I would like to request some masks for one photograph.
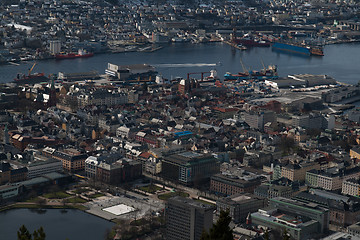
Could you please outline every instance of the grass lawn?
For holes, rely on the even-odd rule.
[[[79,188],[74,191],[74,192],[78,194],[82,194],[82,193],[90,191],[91,190],[83,188]]]
[[[172,197],[176,196],[187,197],[189,196],[189,194],[184,192],[173,192],[164,194],[158,196],[159,199],[163,200],[167,200]]]
[[[88,197],[93,199],[96,198],[100,197],[105,196],[104,194],[100,193],[96,193],[94,194],[88,196]]]
[[[33,197],[35,198],[31,198],[25,201],[26,202],[36,203],[39,199],[39,197]]]
[[[68,194],[62,191],[58,191],[60,192],[48,193],[43,195],[44,198],[51,199],[61,199],[70,197],[71,195]]]
[[[162,188],[155,185],[150,185],[149,186],[145,186],[138,188],[141,190],[149,193],[153,193],[152,194],[159,190],[163,189]]]
[[[68,203],[83,203],[87,202],[87,201],[79,197],[72,197],[74,198],[70,198],[65,201]]]

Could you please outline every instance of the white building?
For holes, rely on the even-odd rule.
[[[54,55],[55,55],[61,52],[61,41],[59,40],[54,40],[50,41],[50,53]]]
[[[37,161],[31,164],[27,167],[28,169],[28,177],[29,179],[42,176],[42,175],[53,172],[59,172],[63,171],[63,169],[62,162],[58,160],[54,159],[49,159],[51,160],[43,161]]]

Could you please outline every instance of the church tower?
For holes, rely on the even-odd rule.
[[[52,106],[56,106],[56,92],[54,80],[53,78],[51,81],[51,84],[49,98],[49,104],[50,108]]]

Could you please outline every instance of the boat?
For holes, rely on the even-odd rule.
[[[261,70],[259,71],[253,70],[242,72],[240,72],[236,74],[232,74],[228,72],[224,75],[224,80],[227,81],[246,80],[254,79],[258,80],[277,79],[278,77],[277,71],[277,67],[275,65],[271,65],[266,68],[265,67]]]
[[[231,41],[237,45],[239,45],[247,47],[270,47],[270,43],[266,41],[262,40],[258,40],[250,37],[245,37],[241,38],[235,38]]]
[[[37,73],[31,74],[31,73],[34,68],[36,64],[36,61],[31,68],[29,70],[28,75],[18,73],[16,78],[14,78],[14,82],[15,82],[18,84],[34,84],[42,82],[45,82],[49,80],[50,79],[46,77],[44,73]]]
[[[69,59],[82,58],[86,58],[91,57],[95,54],[90,52],[85,52],[84,50],[80,49],[79,48],[78,53],[71,53],[63,54],[65,53],[60,54],[56,54],[55,57],[55,58],[59,60],[64,59]]]
[[[318,56],[324,56],[324,54],[321,46],[313,46],[297,45],[293,44],[276,42],[272,46],[273,49],[281,51],[296,53],[305,55],[309,56],[313,55]]]

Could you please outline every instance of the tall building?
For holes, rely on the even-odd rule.
[[[61,41],[59,40],[54,40],[50,41],[50,53],[54,55],[55,55],[61,52]]]
[[[194,200],[181,197],[177,196],[170,199],[166,205],[166,222],[167,228],[166,235],[167,235],[166,239],[177,240],[199,240],[204,229],[207,233],[212,226],[213,222],[213,214],[214,208],[213,206],[198,202]]]
[[[184,152],[182,153],[175,154],[164,157],[162,164],[162,173],[163,177],[170,180],[179,182],[186,185],[200,184],[209,180],[211,176],[215,174],[220,172],[220,164],[215,157],[209,154],[203,154],[195,152]]]

